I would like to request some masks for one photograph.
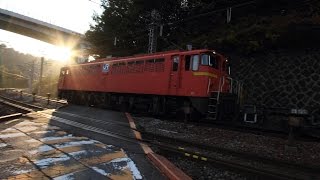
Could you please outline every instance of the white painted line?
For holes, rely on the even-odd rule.
[[[45,152],[53,150],[54,148],[51,147],[47,145],[41,145],[43,146],[39,146],[38,149],[29,151],[30,154],[36,154],[41,152]]]
[[[46,168],[56,162],[66,161],[70,159],[70,157],[66,155],[63,155],[59,157],[49,158],[38,160],[34,162],[36,165],[43,169],[44,168]]]
[[[108,164],[110,164],[120,162],[127,162],[127,165],[126,166],[121,168],[121,166],[120,168],[121,170],[125,168],[128,168],[131,172],[134,177],[134,179],[142,179],[141,173],[140,172],[133,161],[129,158],[118,158],[116,159],[115,159],[107,163]],[[117,165],[114,166],[115,169],[119,168],[119,166]]]
[[[41,139],[39,140],[44,141],[59,140],[71,138],[76,138],[71,136],[73,135],[69,136],[69,135],[66,136],[56,137],[54,136],[41,138]]]
[[[37,140],[33,139],[28,139],[30,140],[26,140],[25,142],[30,143],[39,143],[37,142],[41,143]]]
[[[80,150],[82,151],[78,151],[69,153],[67,153],[77,159],[78,157],[82,155],[86,155],[87,153],[87,151],[85,150]]]
[[[89,144],[93,144],[97,142],[94,140],[83,140],[81,141],[75,141],[63,143],[60,145],[61,144],[57,145],[53,145],[57,148],[62,148],[76,146]]]
[[[90,168],[94,169],[93,170],[100,174],[104,176],[108,176],[111,174],[109,173],[108,173],[104,170],[103,169],[99,169],[99,168],[94,166]]]
[[[20,170],[14,171],[12,172],[16,175],[28,173],[32,171],[32,169],[28,170]]]
[[[75,178],[74,177],[74,173],[71,173],[67,174],[53,178],[53,180],[74,180]]]
[[[27,134],[32,134],[30,133],[37,134],[42,134],[51,133],[54,131],[50,130],[46,130],[42,131],[30,132]]]

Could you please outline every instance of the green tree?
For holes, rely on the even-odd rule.
[[[96,24],[91,26],[91,28],[86,34],[87,38],[95,47],[92,52],[103,56],[108,55],[122,56],[138,53],[146,53],[148,44],[148,28],[151,21],[150,12],[155,8],[161,16],[159,24],[163,24],[163,37],[159,37],[157,50],[159,51],[183,47],[187,44],[192,43],[195,48],[201,48],[206,47],[224,51],[239,51],[242,53],[250,53],[272,48],[281,48],[308,47],[317,45],[318,39],[313,37],[318,37],[314,27],[320,24],[320,17],[319,12],[320,6],[320,2],[316,1],[294,0],[259,0],[255,1],[241,0],[161,0],[157,1],[143,0],[103,0],[104,11],[102,15],[94,17]],[[226,23],[226,9],[232,6],[232,17],[230,23]],[[115,36],[117,39],[116,45],[114,45]]]

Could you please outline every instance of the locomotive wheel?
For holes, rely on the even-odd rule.
[[[159,111],[160,105],[159,97],[156,96],[156,97],[151,98],[153,99],[152,108],[152,114],[155,115],[159,115]]]
[[[90,106],[94,104],[94,100],[92,94],[93,93],[89,93],[87,96],[87,106]]]
[[[129,104],[128,111],[131,112],[132,112],[132,111],[134,107],[134,97],[130,97],[129,99],[129,103],[127,104]]]
[[[80,95],[80,102],[79,103],[83,105],[84,104],[86,104],[86,94],[83,92],[81,92]]]
[[[120,106],[120,110],[123,112],[127,112],[129,108],[129,103],[126,101],[122,101],[121,105]]]

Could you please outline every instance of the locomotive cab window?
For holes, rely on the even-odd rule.
[[[172,61],[172,71],[177,71],[179,66],[179,56],[173,56]]]
[[[190,66],[191,62],[190,64],[191,60],[191,56],[187,55],[186,57],[185,55],[185,71],[189,71],[190,70]]]
[[[192,69],[193,71],[197,71],[199,68],[199,55],[192,55],[192,59],[191,57],[192,61]]]
[[[218,60],[215,54],[211,53],[207,53],[209,54],[202,54],[201,57],[201,65],[204,65],[213,67],[217,69],[218,69]]]

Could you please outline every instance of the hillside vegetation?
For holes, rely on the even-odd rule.
[[[11,48],[6,47],[4,44],[0,44],[0,88],[15,88],[28,89],[29,84],[32,77],[33,76],[32,89],[33,92],[38,92],[38,86],[40,70],[40,57],[36,57],[28,54],[21,53]],[[63,64],[59,62],[55,61],[49,61],[45,60],[43,74],[41,90],[41,95],[45,95],[47,93],[51,93],[54,97],[57,93],[57,86],[59,75],[60,69]],[[33,68],[33,74],[32,73],[32,66]]]
[[[247,0],[161,0],[157,1],[139,0],[102,0],[104,11],[102,15],[93,17],[96,22],[86,34],[88,39],[95,47],[91,52],[102,56],[111,55],[121,56],[147,52],[148,46],[148,29],[151,22],[151,10],[156,9],[160,14],[159,20],[154,22],[157,24],[156,32],[160,31],[160,26],[163,25],[163,35],[158,37],[158,44],[157,51],[169,50],[170,49],[184,48],[186,44],[191,44],[197,48],[210,47],[225,52],[235,52],[243,54],[247,54],[254,53],[271,49],[291,49],[317,47],[320,39],[320,1],[314,0],[255,0],[251,1]],[[231,6],[231,20],[227,24],[227,11]]]

